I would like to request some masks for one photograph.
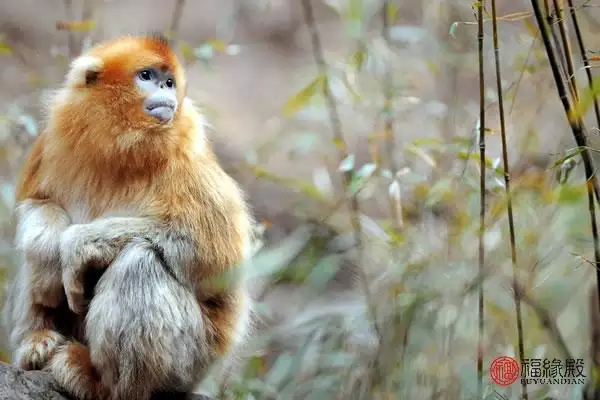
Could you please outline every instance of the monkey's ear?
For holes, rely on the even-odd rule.
[[[83,87],[94,83],[97,81],[102,68],[102,60],[97,57],[86,55],[77,58],[71,63],[69,72],[67,73],[66,80],[66,85],[73,87]]]

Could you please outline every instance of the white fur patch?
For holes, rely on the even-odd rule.
[[[67,73],[66,78],[65,84],[69,86],[74,87],[80,86],[85,84],[86,80],[86,74],[91,71],[95,72],[99,72],[103,65],[102,60],[97,57],[86,55],[79,57],[72,61],[69,72]]]
[[[205,117],[194,103],[189,97],[185,97],[182,103],[182,107],[185,113],[195,120],[195,126],[197,127],[196,136],[192,139],[194,140],[192,150],[196,154],[202,154],[206,147],[206,127],[209,125]]]
[[[81,202],[74,201],[66,204],[66,210],[71,219],[71,224],[80,224],[87,223],[91,221],[91,217],[90,215],[89,208],[85,202],[81,201]],[[77,194],[73,196],[75,198]]]

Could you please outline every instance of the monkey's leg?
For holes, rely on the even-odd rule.
[[[108,393],[102,391],[101,389],[98,375],[91,360],[88,348],[80,343],[76,342],[70,342],[59,347],[50,361],[48,368],[59,385],[63,389],[78,400],[103,400],[108,398]]]
[[[111,399],[146,400],[156,391],[190,391],[197,382],[199,372],[214,359],[212,349],[206,340],[206,330],[205,319],[192,291],[178,280],[168,268],[152,243],[142,239],[135,239],[128,244],[104,273],[97,285],[95,294],[90,303],[86,319],[86,333],[92,364],[98,373],[101,387],[111,393]],[[73,356],[76,351],[68,347],[52,358],[50,366],[56,381],[72,394],[80,393],[83,386],[88,394],[99,390],[94,379],[94,370],[89,367],[88,361]]]
[[[29,282],[27,278],[27,265],[24,265],[18,272],[16,281],[8,290],[3,309],[4,325],[8,328],[9,341],[12,352],[12,363],[25,370],[42,369],[51,357],[57,347],[64,342],[64,338],[56,329],[54,321],[53,309],[34,303],[30,295]]]
[[[43,367],[55,349],[64,339],[55,329],[53,311],[64,297],[59,259],[59,235],[68,225],[70,221],[65,211],[52,201],[28,199],[20,202],[16,208],[17,224],[15,243],[23,258],[22,263],[19,267],[14,281],[8,290],[3,309],[4,324],[9,331],[13,362],[25,369],[37,369]]]

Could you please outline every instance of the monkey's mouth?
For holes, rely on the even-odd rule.
[[[170,101],[157,101],[155,102],[151,102],[145,106],[145,110],[147,114],[157,119],[162,122],[166,122],[170,121],[173,117],[175,112],[175,105]]]

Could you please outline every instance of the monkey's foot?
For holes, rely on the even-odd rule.
[[[58,346],[64,343],[64,337],[57,332],[50,330],[42,330],[33,333],[20,345],[16,352],[15,363],[25,370],[34,370],[44,368],[55,352]]]
[[[79,343],[70,342],[59,347],[49,363],[48,368],[58,385],[69,394],[79,400],[93,400],[102,398],[97,391],[98,383],[94,367],[91,361],[89,351],[87,347]]]

